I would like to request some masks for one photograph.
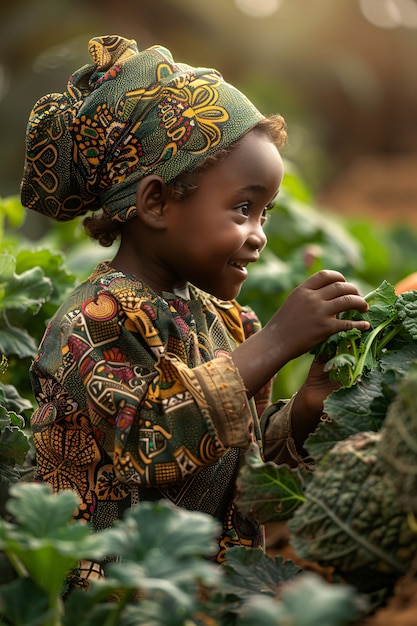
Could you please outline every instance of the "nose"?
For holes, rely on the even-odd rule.
[[[267,242],[267,238],[265,233],[261,224],[253,225],[247,239],[247,242],[252,248],[261,252],[265,246]]]

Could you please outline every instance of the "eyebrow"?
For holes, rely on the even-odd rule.
[[[239,191],[240,193],[255,192],[261,193],[267,191],[267,187],[261,184],[251,184],[241,188]],[[267,205],[267,206],[272,208],[280,191],[280,187],[276,193]]]
[[[266,192],[267,190],[265,186],[264,185],[256,184],[252,184],[254,185],[249,185],[243,188],[242,191]],[[271,200],[268,204],[274,203],[276,199],[279,194],[280,190],[280,187],[276,192]]]
[[[246,191],[257,191],[264,192],[266,191],[266,187],[264,185],[258,184],[250,184],[252,185],[248,185],[242,188],[241,191],[245,192]]]

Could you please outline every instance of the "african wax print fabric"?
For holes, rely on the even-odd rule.
[[[243,518],[233,503],[235,480],[250,441],[261,438],[257,410],[248,401],[243,384],[229,353],[249,335],[259,329],[259,322],[253,313],[234,302],[222,302],[192,286],[189,301],[164,292],[160,297],[138,279],[113,270],[107,263],[101,263],[89,279],[78,287],[50,322],[31,370],[32,384],[39,407],[33,414],[31,422],[37,456],[38,479],[50,483],[54,490],[69,488],[77,492],[81,502],[75,517],[91,522],[95,530],[109,527],[128,508],[143,500],[168,499],[180,507],[210,513],[224,524],[216,557],[220,562],[228,545],[262,546],[262,531],[256,523]],[[269,401],[268,385],[257,398],[258,412],[262,413]]]
[[[28,122],[26,137],[26,156],[21,188],[21,200],[23,205],[58,221],[65,221],[101,208],[114,220],[125,221],[135,214],[136,183],[145,175],[157,174],[168,184],[186,171],[193,170],[208,157],[239,139],[264,117],[244,94],[226,82],[218,71],[208,68],[197,68],[175,62],[170,51],[159,44],[139,52],[136,41],[113,35],[92,38],[88,47],[93,63],[82,67],[70,76],[66,91],[43,96],[34,106]]]

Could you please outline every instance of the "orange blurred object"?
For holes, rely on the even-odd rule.
[[[413,290],[417,290],[417,272],[413,272],[397,283],[395,287],[395,291],[397,295],[398,295],[407,291]]]

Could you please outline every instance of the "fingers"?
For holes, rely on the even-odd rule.
[[[362,313],[366,312],[370,307],[363,297],[358,294],[356,288],[354,288],[355,293],[346,293],[350,286],[353,287],[350,283],[335,283],[331,286],[334,287],[333,292],[333,298],[323,301],[323,305],[326,315],[333,317],[338,331],[345,330],[349,330],[356,328],[362,331],[366,331],[370,328],[370,324],[367,320],[340,319],[336,316],[344,311],[349,311],[354,310]],[[342,295],[337,295],[340,291]]]
[[[362,331],[368,330],[370,326],[368,321],[363,320],[338,320],[337,315],[344,311],[355,310],[361,312],[365,312],[370,308],[365,299],[361,296],[356,286],[351,283],[346,281],[345,277],[339,272],[331,270],[323,270],[313,275],[303,283],[303,287],[308,290],[311,297],[321,309],[323,315],[336,318],[334,320],[335,332],[342,330],[348,330],[356,328]]]
[[[365,300],[360,294],[356,286],[351,283],[345,281],[345,282],[336,281],[321,288],[320,290],[320,294],[323,299],[329,301],[337,298],[342,300],[345,299],[348,305],[350,301],[354,297],[356,303],[360,304],[360,310],[368,310],[368,305]]]
[[[350,330],[356,328],[361,331],[365,331],[369,330],[370,326],[370,322],[363,320],[354,320],[336,319],[337,323],[337,331],[343,331]]]
[[[350,293],[345,293],[340,295],[337,295],[331,299],[323,298],[326,304],[326,309],[329,314],[333,314],[335,315],[343,311],[354,310],[362,312],[366,312],[369,308],[368,304],[362,296]]]
[[[361,312],[366,312],[369,308],[368,304],[365,299],[361,296],[357,288],[354,284],[347,282],[344,276],[339,272],[331,270],[323,270],[313,275],[303,283],[304,288],[310,289],[316,291],[321,300],[330,302],[333,309],[329,309],[329,313],[336,314],[346,310],[357,310]]]
[[[342,283],[346,281],[345,277],[340,272],[333,270],[320,270],[312,275],[304,281],[303,285],[307,288],[312,289],[319,289],[332,284],[338,282]]]

